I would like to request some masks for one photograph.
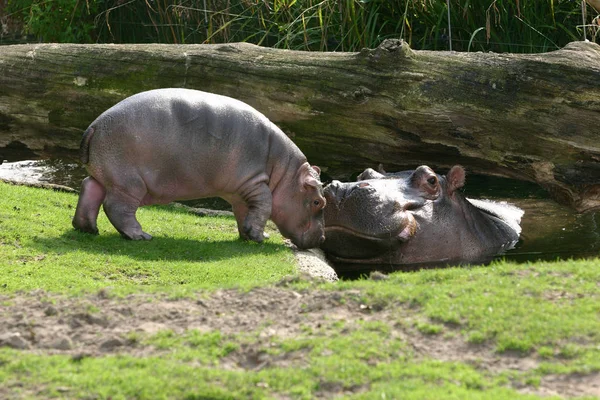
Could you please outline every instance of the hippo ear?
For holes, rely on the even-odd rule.
[[[381,179],[386,177],[382,174],[370,168],[365,169],[362,173],[358,175],[356,180],[358,181],[372,179]]]
[[[319,167],[315,166],[311,166],[307,163],[304,163],[300,168],[296,177],[298,184],[306,190],[314,189],[318,188],[323,185],[320,180],[319,175],[321,171]]]
[[[450,170],[447,175],[447,182],[448,182],[447,186],[448,194],[450,195],[454,193],[454,191],[463,187],[465,183],[465,171],[463,167],[459,165],[454,165]]]
[[[307,176],[303,183],[305,187],[308,187],[316,189],[317,188],[321,185],[321,182],[320,182],[316,179],[310,176],[308,178]]]
[[[300,181],[300,185],[306,189],[317,189],[322,184],[319,179],[320,167],[303,167],[299,177]]]
[[[378,172],[382,174],[386,174],[386,172],[383,167],[383,164],[381,163],[379,164],[378,165]]]

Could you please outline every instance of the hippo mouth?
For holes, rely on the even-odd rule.
[[[311,230],[313,229],[314,221],[309,221],[306,228],[299,236],[295,237],[292,235],[289,237],[296,246],[300,249],[307,249],[311,248],[318,247],[325,241],[325,236],[324,229],[320,229],[322,235],[311,234]]]
[[[376,234],[357,230],[346,225],[333,224],[331,225],[326,225],[325,230],[326,237],[330,234],[334,234],[338,233],[344,235],[351,236],[355,238],[363,239],[372,242],[388,243],[389,242],[398,240],[402,242],[406,242],[416,233],[417,227],[417,223],[414,217],[410,213],[406,213],[405,219],[399,229],[378,233]]]

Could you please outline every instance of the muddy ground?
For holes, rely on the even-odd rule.
[[[417,313],[406,306],[389,304],[379,308],[360,303],[359,291],[332,292],[314,289],[298,292],[289,287],[287,280],[273,287],[256,289],[245,293],[234,290],[218,291],[208,296],[200,295],[195,299],[183,299],[171,300],[154,295],[131,295],[125,298],[116,298],[103,290],[96,294],[78,298],[71,298],[48,294],[42,291],[0,297],[0,344],[40,354],[67,354],[74,358],[95,357],[113,353],[129,354],[133,356],[157,355],[164,351],[130,338],[132,332],[149,335],[168,329],[178,333],[191,329],[206,331],[218,330],[225,335],[260,331],[258,342],[251,346],[242,346],[222,360],[221,367],[242,370],[255,370],[267,367],[301,366],[307,363],[305,351],[273,356],[262,350],[269,345],[271,337],[291,338],[303,335],[308,326],[326,335],[328,331],[334,332],[334,321],[343,320],[347,328],[358,324],[360,320],[385,322],[391,325],[391,334],[401,338],[408,344],[409,354],[418,359],[430,358],[440,360],[467,362],[482,371],[488,371],[494,374],[509,370],[526,371],[535,369],[541,361],[534,357],[495,353],[489,345],[475,345],[465,342],[457,330],[455,335],[429,335],[420,333],[409,323],[393,323],[401,317],[409,321]],[[595,375],[545,376],[538,388],[512,383],[517,390],[541,395],[580,396],[600,396],[600,373]],[[0,388],[0,398],[11,397],[11,387]],[[342,388],[330,388],[331,393],[320,393],[324,398],[338,393]],[[453,328],[445,327],[446,333]]]

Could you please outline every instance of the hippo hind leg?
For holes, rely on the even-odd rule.
[[[74,228],[83,232],[98,234],[97,223],[97,219],[100,207],[105,198],[106,192],[105,187],[91,176],[85,178],[82,183],[81,191],[76,209],[75,216],[73,217],[72,224]]]
[[[103,204],[104,210],[110,222],[124,238],[131,240],[151,240],[152,236],[142,231],[141,226],[137,220],[135,214],[140,205],[145,193],[139,193],[139,197],[129,191],[127,192],[117,189],[113,189],[108,192]]]

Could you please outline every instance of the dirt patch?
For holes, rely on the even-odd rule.
[[[108,292],[102,291],[95,295],[78,298],[70,298],[48,294],[42,291],[11,296],[0,296],[0,344],[40,354],[69,354],[75,359],[117,353],[139,356],[155,355],[165,351],[132,339],[132,332],[143,335],[152,335],[165,330],[171,330],[179,334],[192,329],[209,332],[218,329],[224,336],[255,332],[258,339],[251,344],[241,346],[222,360],[221,367],[244,370],[259,370],[266,367],[307,366],[308,350],[304,349],[283,354],[268,354],[264,349],[273,338],[282,339],[300,337],[312,329],[326,335],[337,321],[343,321],[346,327],[356,326],[361,321],[381,321],[391,326],[391,334],[406,341],[409,354],[414,358],[466,362],[481,370],[496,373],[510,370],[529,371],[538,367],[539,361],[532,357],[495,353],[489,346],[468,344],[457,331],[454,335],[423,335],[408,323],[394,323],[405,318],[410,319],[415,310],[399,305],[390,305],[375,308],[360,302],[360,292],[356,290],[340,292],[313,290],[298,292],[290,289],[284,280],[279,287],[261,288],[246,292],[231,290],[218,291],[210,295],[199,294],[198,298],[170,300],[156,295],[132,295],[125,298],[112,298]],[[600,396],[600,375],[545,376],[538,388],[527,387],[517,388],[524,391],[541,395],[580,396]]]

